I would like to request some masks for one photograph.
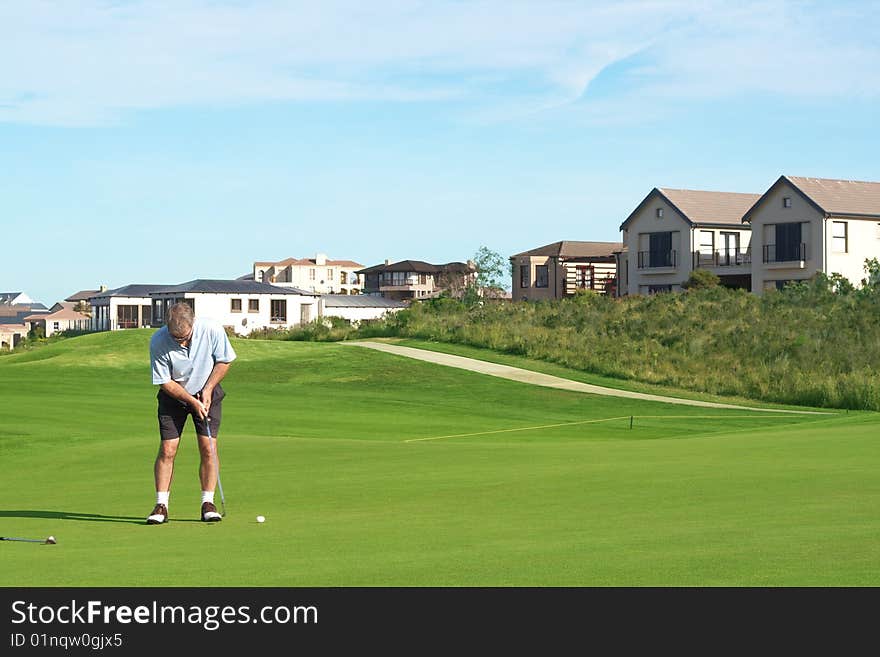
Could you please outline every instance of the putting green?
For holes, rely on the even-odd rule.
[[[0,586],[543,586],[878,585],[880,478],[876,477],[878,415],[868,413],[804,416],[689,407],[552,390],[345,345],[235,340],[239,357],[227,378],[220,452],[228,515],[220,524],[199,523],[198,458],[190,425],[185,433],[178,458],[167,526],[147,526],[143,521],[153,505],[152,465],[158,441],[147,354],[150,330],[81,336],[31,352],[0,357],[0,456],[5,470],[0,482],[0,536],[56,537],[58,545],[0,542]]]

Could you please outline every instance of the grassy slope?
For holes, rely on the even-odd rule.
[[[543,389],[340,344],[236,341],[240,358],[229,375],[221,444],[229,517],[215,526],[198,523],[197,455],[189,428],[179,454],[168,527],[148,527],[142,522],[153,501],[151,463],[156,450],[155,405],[146,359],[149,331],[82,336],[31,353],[0,358],[0,454],[5,472],[0,481],[0,535],[59,538],[57,547],[0,542],[0,586],[104,586],[655,585],[879,585],[876,507],[880,501],[876,415],[852,413],[827,418],[769,416],[640,402]]]

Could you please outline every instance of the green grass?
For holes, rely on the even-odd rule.
[[[342,344],[235,340],[239,356],[224,385],[228,392],[220,441],[229,516],[220,524],[198,523],[197,453],[190,424],[181,443],[167,526],[149,527],[143,522],[153,503],[152,465],[158,443],[154,396],[147,359],[148,330],[83,336],[0,359],[0,463],[0,535],[59,539],[56,546],[0,542],[0,586],[877,586],[880,582],[877,508],[880,504],[878,415],[869,413],[804,416],[695,408],[545,389]]]

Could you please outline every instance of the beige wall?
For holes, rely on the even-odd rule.
[[[628,294],[647,294],[650,285],[673,285],[673,289],[677,289],[688,276],[691,269],[691,259],[689,253],[691,248],[690,224],[670,205],[664,199],[654,194],[637,214],[632,217],[623,233],[624,244],[628,247],[628,256],[626,260],[628,270],[626,275],[619,278],[628,281]],[[639,252],[648,250],[649,233],[672,231],[672,248],[676,253],[676,263],[674,267],[654,268],[639,268]],[[655,212],[659,208],[663,209],[663,218],[657,218]]]
[[[523,300],[542,300],[560,298],[564,289],[565,275],[562,267],[557,266],[555,259],[550,256],[515,256],[513,260],[512,291],[512,300],[516,301]],[[541,265],[546,265],[548,269],[548,279],[546,288],[536,286],[536,268]],[[521,285],[520,266],[527,266],[529,270],[528,286],[524,288]]]
[[[818,271],[824,271],[823,226],[823,215],[809,202],[787,183],[784,182],[768,193],[761,204],[751,215],[752,235],[752,290],[760,295],[766,289],[775,289],[776,281],[797,280],[806,280]],[[796,223],[802,223],[802,240],[805,245],[805,260],[788,262],[764,262],[764,245],[775,245],[775,225],[781,223]],[[786,197],[791,198],[791,207],[785,208],[782,201]]]

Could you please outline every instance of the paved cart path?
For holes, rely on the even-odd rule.
[[[484,361],[477,359],[386,343],[363,341],[346,341],[339,344],[363,347],[434,363],[481,373],[530,384],[578,392],[692,406],[780,413],[827,415],[834,414],[829,412],[762,408],[678,398],[611,388],[580,382],[516,367]]]

